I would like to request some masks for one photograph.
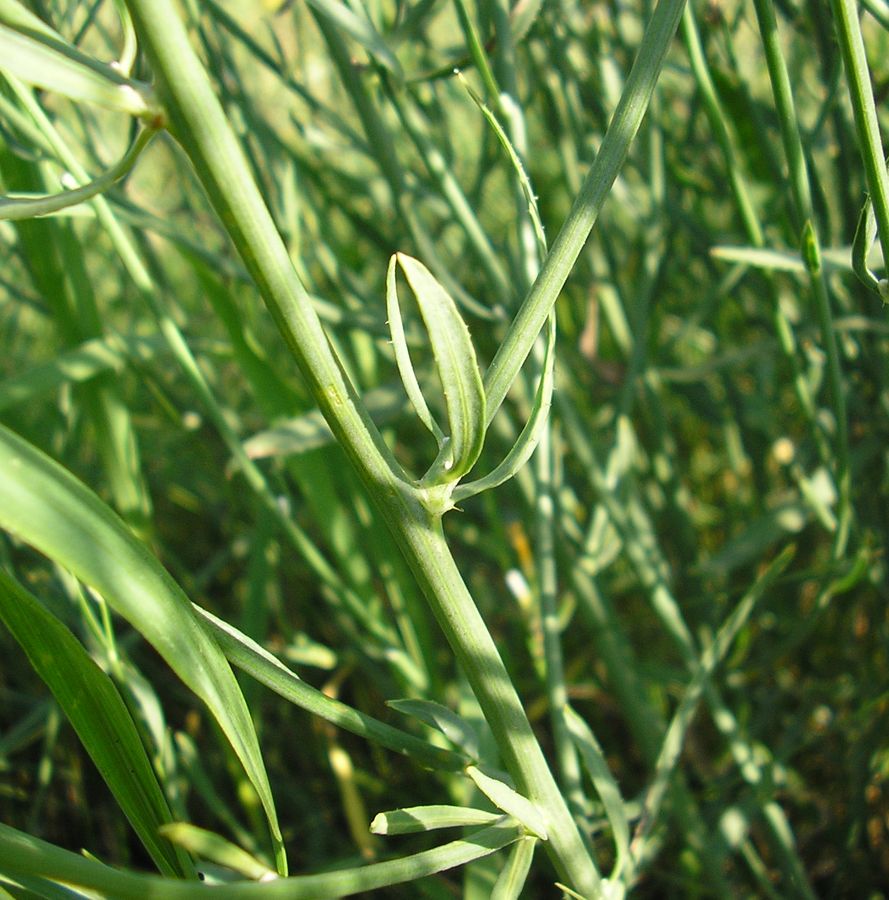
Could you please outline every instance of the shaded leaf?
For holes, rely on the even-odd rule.
[[[23,649],[36,672],[49,688],[123,811],[161,872],[171,876],[189,877],[193,872],[187,857],[177,853],[167,841],[158,838],[158,828],[172,822],[172,816],[130,713],[112,681],[97,665],[74,635],[15,580],[0,568],[0,618]]]
[[[239,758],[265,809],[281,868],[286,870],[280,831],[256,733],[243,696],[223,653],[197,620],[184,593],[157,560],[109,507],[65,469],[8,429],[0,425],[0,526],[57,562],[93,588],[153,646],[188,687],[206,703]]]
[[[437,729],[456,746],[461,748],[471,759],[477,759],[479,755],[479,741],[477,733],[471,724],[462,717],[448,708],[433,701],[413,699],[387,700],[388,706],[406,715],[412,716]]]

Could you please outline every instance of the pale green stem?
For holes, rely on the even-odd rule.
[[[536,483],[535,512],[535,546],[544,648],[545,672],[551,724],[559,773],[565,788],[565,793],[576,820],[583,824],[585,812],[585,798],[578,756],[566,724],[565,713],[568,701],[558,603],[559,590],[556,551],[556,515],[554,491],[554,472],[552,429],[551,425],[543,430],[535,455]]]
[[[844,63],[867,184],[877,223],[885,267],[889,267],[889,174],[886,169],[885,152],[882,146],[875,102],[858,14],[857,4],[851,0],[830,0]]]
[[[541,269],[486,374],[487,417],[489,422],[498,410],[530,351],[586,242],[641,124],[685,5],[685,0],[661,0],[651,18],[613,118],[595,160],[569,213]]]
[[[249,458],[238,435],[224,414],[179,327],[160,301],[150,275],[131,238],[121,224],[104,195],[92,199],[98,220],[103,226],[140,295],[152,311],[162,335],[248,484],[277,523],[285,536],[333,593],[342,599],[368,630],[385,643],[391,643],[392,639],[366,611],[366,604],[348,586],[306,534],[284,513],[278,500],[257,464]],[[84,182],[87,176],[74,155],[44,113],[29,89],[24,88],[16,93],[39,127],[42,138],[74,176]]]
[[[599,895],[600,878],[576,828],[493,641],[465,585],[448,548],[438,518],[427,513],[420,491],[410,484],[389,451],[333,353],[311,301],[296,274],[284,244],[250,174],[247,162],[170,0],[127,0],[143,46],[152,64],[174,136],[180,141],[230,236],[246,264],[331,429],[355,467],[408,562],[471,685],[498,744],[502,758],[518,788],[535,802],[546,820],[549,834],[546,846],[560,877],[585,894]]]

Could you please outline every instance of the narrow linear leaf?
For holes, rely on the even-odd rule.
[[[16,30],[27,32],[46,38],[62,41],[61,36],[45,22],[17,0],[0,0],[0,23]]]
[[[569,705],[565,710],[565,720],[568,730],[603,805],[614,837],[616,856],[612,879],[617,878],[628,858],[630,831],[625,802],[618,785],[612,774],[599,744],[588,725]]]
[[[404,330],[397,293],[396,276],[396,255],[392,255],[387,272],[387,288],[386,292],[388,320],[396,362],[406,393],[418,417],[424,426],[433,434],[440,450],[445,440],[443,432],[428,408],[414,370]]]
[[[887,279],[880,280],[871,270],[868,264],[868,256],[875,243],[877,235],[877,225],[872,203],[869,196],[860,213],[853,241],[851,261],[853,270],[858,278],[872,291],[880,295],[884,302],[889,302],[887,294]]]
[[[108,506],[64,468],[8,429],[0,425],[0,526],[25,541],[91,586],[153,646],[188,687],[206,703],[241,762],[265,809],[275,847],[279,869],[286,873],[286,862],[273,800],[252,720],[234,675],[217,644],[205,632],[180,587],[123,522]]]
[[[542,813],[534,803],[503,782],[487,775],[475,766],[468,766],[465,773],[470,777],[479,789],[493,804],[518,820],[536,837],[542,840],[548,840],[547,829]]]
[[[415,296],[427,329],[439,377],[443,388],[448,417],[449,441],[422,481],[427,485],[456,481],[472,467],[481,452],[485,431],[485,399],[482,381],[468,329],[451,297],[422,263],[400,252],[396,257]]]
[[[158,828],[172,822],[172,816],[130,713],[112,681],[96,664],[76,637],[37,600],[6,572],[0,569],[0,618],[23,649],[34,669],[50,690],[129,821],[162,874],[189,878],[193,872],[187,857],[177,853],[168,841],[158,838]]]
[[[112,67],[98,62],[50,33],[24,33],[0,23],[0,71],[18,78],[29,85],[58,93],[73,100],[89,102],[131,115],[151,120],[161,114],[150,86],[128,79]]]
[[[547,250],[547,243],[537,200],[532,184],[519,155],[509,138],[506,131],[494,113],[461,73],[457,72],[460,81],[493,130],[498,140],[508,155],[511,165],[517,176],[521,190],[525,197],[535,236],[537,245],[541,258],[545,257]]]
[[[511,850],[506,864],[499,875],[491,893],[491,900],[518,900],[521,896],[533,859],[534,851],[537,844],[537,838],[530,836],[525,836],[522,840],[515,843]]]
[[[254,881],[266,881],[278,878],[275,873],[246,851],[222,837],[208,830],[186,823],[179,822],[167,824],[161,827],[161,834],[170,841],[178,845],[200,859],[215,863]]]
[[[133,68],[138,50],[138,43],[134,25],[124,0],[114,0],[114,5],[119,18],[123,34],[123,45],[119,54],[116,67],[124,74],[129,75]]]
[[[370,829],[373,834],[387,835],[411,833],[445,828],[488,825],[504,817],[500,814],[467,807],[445,805],[431,805],[427,806],[404,808],[378,813],[371,823]]]
[[[200,607],[193,607],[227,657],[234,665],[293,704],[337,726],[409,757],[421,765],[452,771],[461,771],[466,762],[466,758],[451,751],[436,747],[408,733],[392,727],[327,696],[309,685],[271,654],[233,626],[219,619]]]
[[[719,245],[711,248],[710,255],[715,259],[747,265],[763,270],[782,271],[804,274],[807,270],[801,252],[769,250],[755,247],[743,246]],[[848,271],[853,266],[849,248],[829,248],[821,250],[822,263],[828,268]]]
[[[517,44],[525,38],[535,21],[543,4],[543,0],[520,0],[510,9],[510,18],[513,42]]]
[[[472,759],[479,759],[479,740],[477,732],[469,722],[448,708],[433,701],[413,699],[387,700],[387,706],[406,715],[414,717],[440,731],[448,740],[461,749]]]
[[[119,162],[93,181],[75,189],[51,195],[21,197],[9,196],[0,198],[0,220],[15,220],[50,215],[81,204],[108,190],[132,169],[138,158],[154,137],[156,130],[144,128]]]
[[[534,404],[529,419],[511,450],[499,465],[486,476],[471,482],[458,485],[452,493],[452,502],[457,503],[470,497],[496,487],[513,477],[529,460],[538,444],[547,421],[552,402],[554,383],[554,374],[556,335],[556,317],[554,311],[548,319],[546,343],[543,368],[535,396]]]
[[[259,896],[266,900],[331,900],[415,880],[466,864],[489,855],[521,838],[522,830],[512,824],[499,824],[474,832],[459,840],[419,853],[380,863],[315,875],[280,878],[261,885],[250,883],[214,885],[212,889],[178,880],[126,873],[65,850],[0,823],[0,871],[11,877],[37,876],[58,881],[72,887],[92,890],[117,900],[142,900],[161,897],[165,900],[189,900],[210,895],[217,900],[247,900]]]

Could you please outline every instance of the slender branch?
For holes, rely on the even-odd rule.
[[[630,145],[639,129],[685,6],[685,0],[661,0],[651,18],[611,123],[577,197],[532,286],[486,374],[487,415],[489,422],[498,410],[530,351],[578,258],[627,155]]]
[[[427,512],[421,492],[408,481],[389,451],[333,353],[325,333],[254,182],[244,156],[171,0],[126,0],[142,44],[153,67],[172,132],[187,153],[209,197],[257,285],[324,416],[361,477],[408,562],[471,685],[496,740],[506,766],[519,789],[535,802],[546,820],[549,836],[546,845],[560,878],[585,895],[600,896],[600,878],[554,780],[494,642],[463,581],[443,536],[439,517]]]
[[[881,141],[875,102],[858,14],[857,4],[851,0],[830,0],[848,83],[858,138],[865,170],[867,186],[873,205],[885,266],[889,269],[889,174],[886,169],[885,154]]]

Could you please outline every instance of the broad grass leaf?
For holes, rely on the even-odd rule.
[[[404,808],[378,813],[371,824],[370,829],[374,834],[386,835],[412,833],[444,828],[489,825],[504,817],[500,814],[468,807],[461,807],[449,805],[432,805],[426,806]]]
[[[110,678],[96,664],[76,637],[35,598],[4,571],[0,569],[0,618],[23,649],[35,671],[47,685],[77,734],[118,803],[161,873],[186,878],[193,874],[189,859],[157,834],[159,827],[172,822],[172,815],[146,753],[140,735],[127,707]]]
[[[63,566],[93,588],[153,646],[188,687],[206,703],[241,762],[264,807],[276,848],[279,869],[286,871],[282,841],[273,800],[252,720],[238,685],[224,655],[195,616],[186,595],[146,547],[132,533],[121,519],[68,471],[8,429],[0,425],[0,526]]]

